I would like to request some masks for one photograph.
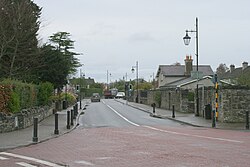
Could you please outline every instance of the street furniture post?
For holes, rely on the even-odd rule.
[[[69,129],[70,129],[70,111],[67,111],[67,124],[66,128]]]
[[[212,117],[212,127],[215,128],[216,126],[216,111],[214,109],[213,111],[212,114],[213,112]]]
[[[156,104],[154,103],[153,102],[151,106],[153,107],[153,115],[155,115],[155,110]]]
[[[58,123],[58,113],[55,113],[55,127],[54,134],[59,134]]]
[[[173,104],[172,109],[172,118],[175,118],[175,106]]]
[[[246,111],[246,128],[248,131],[249,127],[249,111]]]
[[[33,126],[34,124],[33,133],[33,142],[38,142],[38,118],[33,118]]]
[[[71,115],[70,113],[71,117],[71,125],[73,126],[74,125],[73,121],[74,117],[74,111],[75,110],[71,109]]]

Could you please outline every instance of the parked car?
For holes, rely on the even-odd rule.
[[[100,102],[100,97],[99,93],[93,93],[91,98],[91,102]]]
[[[118,92],[116,96],[116,98],[124,98],[125,97],[125,93],[123,92]]]

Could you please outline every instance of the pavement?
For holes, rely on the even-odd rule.
[[[88,102],[86,99],[82,100],[82,110],[81,108],[80,110],[80,105],[78,103],[78,114],[76,118],[75,120],[74,118],[74,125],[70,125],[70,129],[67,129],[67,111],[73,109],[73,105],[68,108],[57,112],[58,114],[58,126],[59,134],[54,134],[55,128],[55,118],[54,114],[48,117],[42,121],[38,123],[38,142],[33,142],[33,131],[34,127],[32,126],[29,127],[24,129],[5,133],[0,133],[0,151],[5,151],[9,149],[26,146],[39,143],[47,140],[53,138],[58,137],[62,135],[71,131],[76,128],[80,114],[83,112],[83,107],[84,109]]]
[[[38,124],[38,142],[33,142],[33,126],[24,129],[6,133],[0,133],[0,151],[4,151],[15,148],[39,143],[62,135],[71,131],[76,128],[80,114],[84,111],[78,108],[78,116],[74,121],[74,125],[67,129],[66,124],[67,126],[67,111],[73,109],[73,106],[61,111],[58,111],[58,127],[59,133],[58,135],[54,134],[55,126],[55,117],[53,114]],[[172,118],[172,111],[164,109],[158,108],[155,109],[155,113],[153,115],[153,110],[151,106],[146,105],[132,102],[127,102],[126,100],[118,99],[115,100],[119,102],[141,110],[147,113],[151,116],[161,119],[168,119],[192,126],[198,127],[202,127],[211,128],[212,126],[212,120],[208,120],[201,117],[197,117],[192,113],[187,113],[175,112],[175,118]],[[250,132],[250,131],[245,129],[246,125],[245,123],[224,123],[216,122],[216,128],[220,129],[237,130],[246,131]],[[82,102],[82,108],[84,108],[89,102],[85,98]],[[80,106],[78,103],[78,107]]]
[[[201,116],[195,116],[195,114],[193,113],[187,113],[179,112],[175,112],[175,118],[172,117],[173,112],[170,110],[158,108],[155,108],[155,113],[153,113],[153,107],[143,104],[131,102],[127,102],[126,100],[120,99],[116,99],[116,101],[126,104],[130,106],[141,110],[145,112],[150,114],[150,116],[162,119],[168,119],[179,122],[183,124],[186,124],[191,126],[200,127],[212,128],[212,119],[206,119]],[[216,127],[214,128],[218,129],[237,130],[248,131],[250,132],[249,130],[246,130],[246,123],[224,123],[217,121],[216,122]]]

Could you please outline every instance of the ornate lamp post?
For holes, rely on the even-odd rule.
[[[132,66],[132,70],[131,68],[132,72],[134,72],[136,68],[136,76],[137,90],[136,99],[136,103],[140,102],[139,101],[139,87],[138,89],[139,82],[138,73],[139,75],[138,66],[138,61],[136,61],[136,66]]]
[[[183,37],[184,43],[185,45],[189,45],[191,38],[192,37],[188,36],[188,33],[191,32],[195,32],[196,34],[196,59],[197,63],[196,67],[197,75],[196,73],[197,79],[196,94],[196,111],[195,116],[199,116],[199,98],[198,83],[199,76],[198,73],[199,75],[198,70],[198,19],[196,16],[196,29],[194,30],[186,30],[186,35],[187,36]]]

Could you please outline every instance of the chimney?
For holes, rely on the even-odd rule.
[[[230,65],[230,73],[232,73],[235,69],[235,65],[231,64],[233,65]]]
[[[191,75],[191,71],[193,71],[193,66],[192,62],[193,62],[192,56],[188,56],[187,54],[185,61],[185,75],[190,76]]]
[[[242,65],[242,70],[246,69],[248,66],[248,62],[243,62]]]

